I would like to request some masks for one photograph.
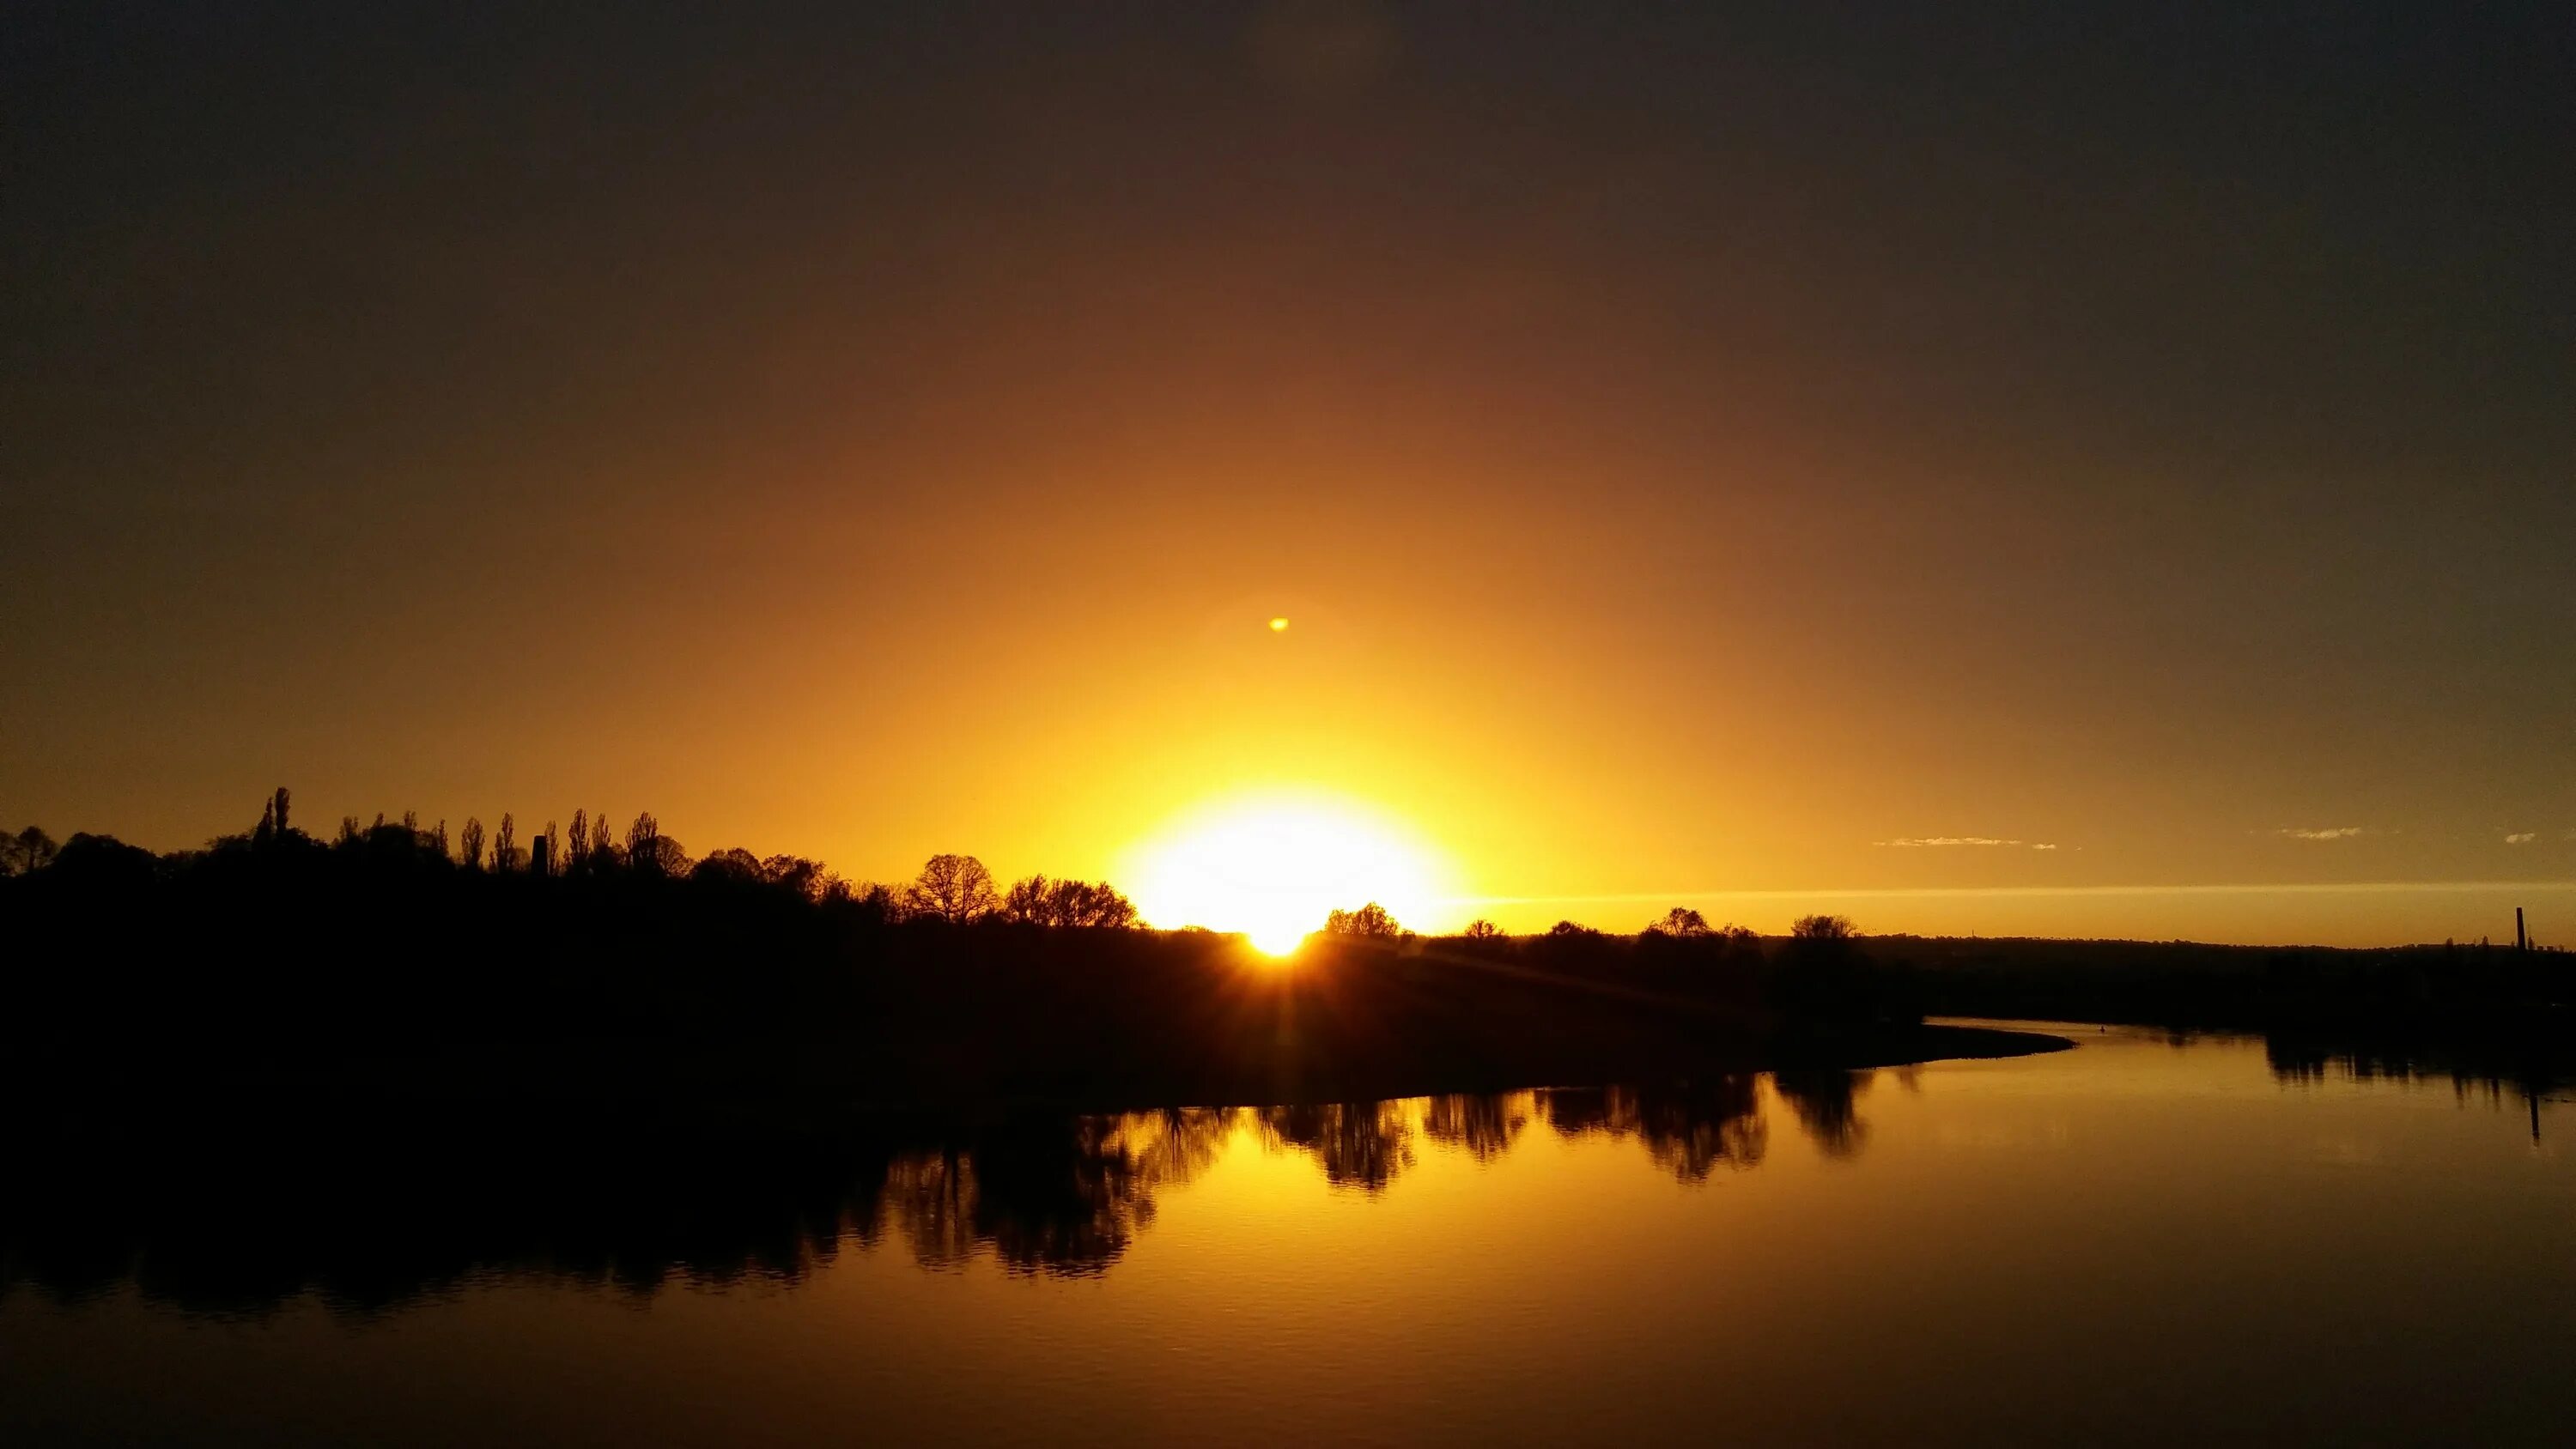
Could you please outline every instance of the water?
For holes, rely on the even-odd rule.
[[[1872,1073],[1716,1082],[1689,1093],[1529,1093],[1301,1111],[1158,1114],[989,1130],[941,1150],[818,1149],[787,1171],[762,1152],[630,1154],[613,1189],[506,1179],[451,1196],[432,1165],[362,1187],[298,1186],[295,1204],[201,1202],[12,1228],[0,1328],[0,1442],[474,1443],[1565,1443],[2130,1441],[2567,1442],[2576,1435],[2576,1156],[2564,1105],[2436,1082],[2274,1069],[2261,1043],[2082,1028],[2073,1053]]]

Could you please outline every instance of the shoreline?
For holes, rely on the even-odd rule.
[[[375,1058],[359,1063],[256,1068],[175,1064],[102,1081],[44,1072],[42,1061],[14,1061],[0,1076],[18,1126],[63,1134],[218,1124],[227,1133],[362,1116],[377,1122],[489,1120],[518,1129],[570,1120],[672,1120],[698,1125],[751,1121],[786,1127],[1055,1115],[1083,1117],[1177,1108],[1280,1107],[1696,1081],[1764,1073],[1856,1072],[1950,1061],[2005,1059],[2071,1050],[2075,1041],[2055,1033],[1981,1025],[1926,1024],[1791,1032],[1761,1043],[1736,1042],[1683,1056],[1647,1051],[1630,1063],[1585,1057],[1489,1063],[1472,1068],[1421,1062],[1381,1062],[1350,1071],[1318,1066],[1282,1073],[1236,1062],[1213,1070],[1162,1069],[1055,1083],[1012,1083],[952,1074],[833,1070],[812,1053],[752,1042],[705,1054],[674,1049],[646,1066],[633,1061],[633,1046],[578,1042]],[[741,1053],[766,1046],[755,1061]]]

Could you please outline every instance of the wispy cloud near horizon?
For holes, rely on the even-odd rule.
[[[2325,828],[2309,828],[2283,827],[2274,833],[2286,838],[2309,841],[2330,841],[2354,838],[2370,833],[2363,827],[2351,826]]]
[[[2059,849],[2058,844],[2047,842],[2028,842],[2018,839],[1964,836],[1898,838],[1873,842],[1874,846],[1900,848],[1946,848],[1955,847],[2022,848],[2040,851],[2053,851]]]
[[[2537,839],[2537,831],[2523,831],[2508,834],[2504,837],[2505,843],[2516,845],[2531,843]]]

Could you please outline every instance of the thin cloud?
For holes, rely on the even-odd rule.
[[[2060,847],[2054,843],[2036,843],[2015,839],[1987,837],[1908,837],[1873,842],[1874,846],[1900,848],[1946,848],[1955,847],[2022,848],[2052,852]]]
[[[2506,843],[2514,845],[2521,845],[2533,842],[2537,837],[2537,832],[2531,831],[2508,833],[2504,838]]]
[[[2498,894],[2576,891],[2576,880],[2420,880],[2274,883],[2270,882],[1946,887],[1825,887],[1737,889],[1711,888],[1592,894],[1465,895],[1447,898],[1444,904],[1475,906],[1496,905],[1671,904],[1677,901],[1751,901],[1841,899],[1924,899],[2305,896],[2416,894]]]
[[[2327,828],[2305,828],[2283,827],[2275,833],[2286,838],[2310,841],[2331,841],[2358,837],[2367,833],[2363,827],[2347,826]]]

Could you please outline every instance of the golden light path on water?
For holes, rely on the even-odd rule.
[[[1377,902],[1400,922],[1425,921],[1444,908],[1451,869],[1441,854],[1400,823],[1356,801],[1324,793],[1280,790],[1238,795],[1212,801],[1168,822],[1131,854],[1125,875],[1138,883],[1133,896],[1145,920],[1163,928],[1198,927],[1245,934],[1260,950],[1283,955],[1324,924],[1329,912]]]

